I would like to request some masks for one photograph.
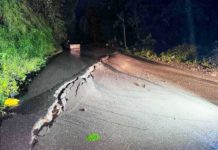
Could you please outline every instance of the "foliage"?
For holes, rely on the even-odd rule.
[[[166,52],[162,52],[161,55],[161,59],[164,61],[170,62],[172,61],[181,62],[185,62],[187,61],[196,59],[197,53],[197,47],[195,45],[183,44],[181,45],[179,45],[172,49],[170,49]]]
[[[116,37],[118,41],[123,41],[123,29],[122,25],[124,21],[126,28],[127,47],[134,46],[136,42],[140,44],[141,39],[145,39],[144,35],[151,33],[153,37],[156,41],[155,47],[155,51],[161,52],[179,44],[183,43],[196,44],[199,48],[198,50],[200,55],[204,55],[211,52],[211,44],[218,39],[218,32],[217,28],[218,24],[218,20],[216,19],[217,15],[217,8],[218,10],[217,0],[210,0],[209,2],[204,0],[157,0],[97,0],[93,1],[82,1],[80,6],[78,8],[78,25],[82,27],[86,23],[86,27],[90,27],[87,22],[84,21],[86,17],[84,12],[90,7],[94,5],[96,11],[99,17],[100,27],[101,33],[105,40],[106,41],[114,39]],[[85,36],[89,36],[89,34],[84,34],[82,38],[86,39]],[[82,25],[81,22],[85,22]],[[96,4],[92,3],[96,2]],[[91,30],[87,32],[91,32]]]
[[[149,34],[144,37],[144,38],[137,40],[134,46],[134,47],[140,49],[138,48],[145,49],[154,49],[154,46],[156,42],[154,38],[153,38],[151,34]]]
[[[12,94],[17,93],[19,89],[17,82],[23,82],[25,79],[27,74],[39,70],[41,65],[45,63],[46,56],[53,52],[55,48],[54,47],[53,31],[40,15],[36,15],[28,6],[27,8],[25,1],[21,2],[16,0],[5,0],[0,2],[0,16],[3,16],[3,24],[0,25],[0,86],[0,103],[2,104],[3,100]]]
[[[152,60],[157,58],[157,55],[154,51],[150,50],[141,50],[143,51],[134,52],[134,55],[137,56],[144,57],[149,59],[153,59]]]
[[[212,47],[212,51],[209,55],[208,54],[209,62],[215,66],[216,65],[218,65],[218,41],[215,41]]]
[[[174,62],[186,64],[189,66],[195,67],[203,69],[209,69],[214,68],[215,65],[206,59],[205,58],[201,59],[202,58],[197,58],[197,49],[195,45],[183,44],[181,45],[179,45],[172,49],[170,49],[166,52],[163,52],[160,54],[159,55],[152,50],[147,49],[139,51],[135,50],[133,51],[129,50],[127,51],[126,49],[125,53],[139,57],[141,57],[145,58],[149,60],[156,61],[161,61],[169,63],[173,63]]]
[[[149,49],[145,49],[140,51],[135,50],[133,53],[133,55],[140,57],[144,57],[150,60],[158,61],[162,61],[170,63],[172,62],[185,63],[191,65],[200,65],[205,67],[209,67],[210,65],[206,59],[200,60],[197,59],[197,49],[195,45],[183,44],[181,45],[179,45],[165,52],[163,52],[159,55],[152,50]]]
[[[28,2],[29,6],[33,9],[36,14],[43,16],[47,22],[54,32],[54,36],[56,40],[60,42],[66,38],[65,29],[65,25],[63,19],[63,18],[60,11],[61,11],[61,5],[63,0],[28,0]]]
[[[204,59],[200,62],[200,65],[206,68],[211,68],[212,65],[208,60]]]

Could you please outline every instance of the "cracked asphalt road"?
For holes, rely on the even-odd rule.
[[[108,52],[106,51],[95,51],[93,57],[90,53],[88,56],[90,57],[76,57],[71,55],[67,51],[53,58],[48,64],[33,81],[28,88],[28,92],[24,96],[19,99],[24,100],[22,104],[18,109],[13,117],[6,120],[3,120],[0,126],[0,150],[29,150],[29,143],[31,136],[31,131],[33,126],[38,119],[42,116],[46,114],[49,107],[51,106],[55,99],[53,95],[58,88],[66,81],[79,75],[79,73],[83,72],[90,66],[97,61],[98,61],[98,57],[105,56]],[[87,51],[90,51],[91,48],[88,48]],[[86,54],[86,52],[83,53]]]
[[[94,78],[87,78],[85,83],[81,77],[76,82],[74,87],[68,88],[66,97],[68,100],[65,106],[65,111],[61,113],[49,130],[42,130],[39,141],[34,148],[36,150],[122,150],[165,149],[181,150],[188,149],[198,150],[203,149],[210,150],[214,150],[218,149],[218,106],[214,104],[217,103],[217,93],[218,89],[217,80],[194,73],[189,73],[165,66],[143,62],[120,54],[115,54],[110,59],[96,65],[96,69],[92,74]],[[88,142],[85,140],[86,136],[94,132],[101,135],[101,140],[97,142]]]

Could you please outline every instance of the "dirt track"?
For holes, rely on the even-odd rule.
[[[207,99],[214,103],[218,104],[218,78],[207,75],[205,73],[197,71],[191,71],[183,70],[166,65],[155,63],[138,60],[128,56],[118,53],[117,53],[113,55],[112,56],[107,63],[118,70],[129,74],[138,77],[151,79],[153,81],[154,79],[158,80],[160,79],[164,82],[168,82],[173,84],[177,86],[179,86]]]

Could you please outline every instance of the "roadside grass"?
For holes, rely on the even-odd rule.
[[[159,54],[155,53],[153,50],[147,49],[136,51],[126,50],[125,52],[128,54],[134,55],[134,56],[146,58],[146,59],[154,61],[160,61],[165,63],[169,63],[185,64],[194,67],[202,66],[200,67],[205,68],[213,68],[213,65],[206,59],[198,59],[197,52],[197,47],[194,45],[187,44],[183,44],[175,47]]]
[[[195,45],[183,44],[181,45],[179,45],[171,49],[170,49],[166,52],[162,52],[160,55],[161,60],[167,62],[175,62],[182,63],[180,62],[187,63],[194,63],[196,61],[197,55],[197,47]]]
[[[0,2],[0,16],[3,16],[3,21],[0,25],[0,112],[4,108],[3,104],[5,99],[19,93],[19,83],[25,81],[27,75],[31,73],[39,70],[45,63],[48,55],[54,52],[55,48],[54,44],[53,31],[42,18],[41,16],[37,15],[29,8],[23,3],[19,1],[13,0],[5,0]]]

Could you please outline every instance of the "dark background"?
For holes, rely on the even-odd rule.
[[[54,28],[55,34],[57,39],[63,39],[60,33],[67,33],[67,39],[74,43],[92,44],[113,42],[122,47],[124,47],[123,40],[123,32],[122,21],[117,17],[119,16],[124,19],[126,28],[127,46],[130,48],[143,49],[151,49],[158,53],[162,52],[181,44],[191,44],[197,46],[199,55],[209,55],[212,50],[218,47],[217,40],[218,42],[218,4],[217,0],[55,0],[50,0],[49,3],[45,0],[29,0],[30,6],[34,11],[44,15],[44,16]],[[62,29],[62,23],[65,27],[65,31],[61,32],[57,29]]]
[[[142,43],[141,41],[147,39],[147,48],[153,46],[156,52],[164,51],[177,45],[185,43],[197,45],[200,53],[208,53],[214,46],[218,38],[218,5],[216,0],[140,0],[80,0],[76,8],[76,25],[73,34],[69,35],[70,39],[76,42],[93,43],[106,42],[113,39],[117,41],[123,41],[123,34],[122,23],[117,16],[118,15],[122,17],[125,21],[127,36],[127,43],[129,47],[133,46],[137,46],[137,43]],[[156,44],[151,44],[152,40],[154,40]]]

